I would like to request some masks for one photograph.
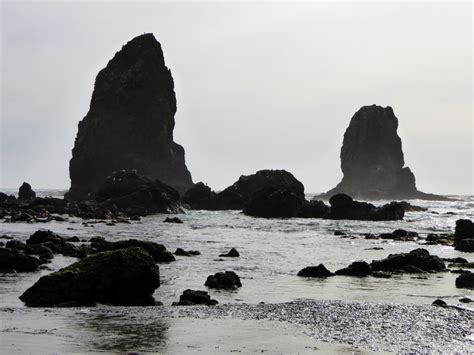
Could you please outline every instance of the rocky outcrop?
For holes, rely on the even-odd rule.
[[[22,182],[24,183],[20,186],[18,194],[18,200],[23,201],[30,201],[35,199],[36,197],[36,193],[32,190],[31,185],[25,182]]]
[[[432,255],[425,249],[415,249],[408,253],[395,254],[391,254],[385,259],[374,261],[370,264],[373,271],[395,271],[400,272],[406,271],[413,272],[413,268],[428,272],[438,272],[445,269],[445,263],[439,257]],[[410,267],[409,270],[405,268]]]
[[[384,220],[399,220],[403,219],[405,211],[402,205],[396,202],[392,202],[381,207],[377,207],[372,204],[365,202],[354,201],[351,197],[345,194],[335,194],[329,201],[331,205],[329,212],[325,218],[332,219],[363,220],[381,221]]]
[[[468,272],[463,274],[462,274],[456,278],[455,283],[455,284],[457,288],[461,288],[474,289],[474,273]]]
[[[264,189],[275,189],[290,192],[300,199],[304,199],[304,185],[290,173],[284,170],[261,170],[251,175],[243,175],[232,185],[218,193],[213,192],[208,186],[201,182],[196,184],[186,192],[183,198],[183,202],[193,209],[220,210],[242,210],[249,202],[254,194]]]
[[[142,174],[161,181],[184,193],[192,184],[191,176],[185,165],[184,148],[173,141],[174,117],[176,110],[176,101],[173,79],[170,70],[166,67],[161,46],[152,34],[143,34],[133,39],[122,48],[97,75],[88,113],[80,123],[70,163],[71,187],[67,196],[70,200],[86,199],[99,188],[105,178],[115,171],[136,169]]]
[[[95,200],[100,203],[99,207],[103,210],[112,210],[117,209],[124,212],[128,215],[144,215],[154,213],[170,213],[179,211],[179,193],[173,188],[165,184],[158,180],[154,180],[145,176],[140,175],[134,171],[129,172],[125,171],[115,173],[108,177],[100,188],[95,196]]]
[[[474,224],[471,220],[467,219],[460,219],[456,221],[454,236],[455,234],[455,243],[457,243],[464,239],[474,239]]]
[[[40,260],[32,256],[27,255],[22,251],[16,249],[10,248],[0,248],[0,270],[3,272],[28,272],[37,271],[41,263]]]
[[[143,248],[130,248],[109,252],[103,252],[90,256],[54,273],[42,277],[19,297],[27,306],[40,307],[76,305],[90,306],[97,303],[128,306],[137,305],[154,305],[155,301],[152,296],[156,288],[160,286],[159,269],[153,259]]]
[[[371,266],[366,262],[364,261],[356,261],[352,263],[347,267],[336,271],[336,275],[353,276],[358,277],[362,277],[369,276],[372,272]]]
[[[340,155],[341,161],[341,168],[344,175],[342,180],[336,187],[325,194],[328,198],[337,193],[347,193],[355,198],[368,199],[413,199],[446,200],[446,197],[423,193],[417,190],[414,175],[409,167],[404,167],[405,164],[401,140],[397,133],[398,125],[398,120],[391,107],[384,107],[373,105],[361,107],[354,115],[344,135],[343,143]]]

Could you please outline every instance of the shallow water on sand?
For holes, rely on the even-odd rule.
[[[460,201],[442,202],[411,201],[412,204],[430,208],[427,212],[408,212],[403,221],[380,222],[310,219],[262,219],[249,217],[235,211],[191,211],[177,216],[185,222],[181,224],[162,223],[166,215],[147,216],[137,223],[108,226],[102,223],[83,225],[82,220],[70,218],[68,222],[51,222],[44,224],[10,223],[0,223],[0,234],[6,234],[25,241],[38,228],[47,228],[63,236],[78,236],[81,240],[96,236],[102,236],[111,241],[132,238],[148,240],[163,243],[172,253],[178,247],[188,250],[198,250],[202,255],[191,257],[176,257],[178,261],[167,264],[160,264],[161,285],[155,293],[155,299],[171,305],[185,289],[205,289],[204,284],[207,276],[220,271],[233,270],[241,277],[243,287],[235,291],[223,291],[209,290],[210,295],[221,303],[257,303],[262,301],[266,303],[284,302],[300,299],[321,299],[392,303],[430,304],[435,298],[442,298],[448,302],[456,304],[461,296],[473,296],[472,290],[457,289],[454,284],[457,274],[447,273],[416,275],[397,275],[390,279],[358,278],[339,276],[321,280],[314,280],[297,277],[296,273],[305,266],[323,264],[333,272],[357,260],[369,261],[386,257],[391,253],[407,252],[420,246],[441,257],[463,257],[473,262],[472,254],[455,251],[451,246],[423,246],[418,242],[399,242],[384,240],[366,240],[362,234],[389,232],[399,228],[418,232],[423,238],[429,233],[453,232],[456,219],[463,218],[474,219],[474,197],[459,197]],[[22,307],[22,302],[17,298],[41,276],[51,271],[44,270],[40,272],[11,275],[0,275],[0,307]],[[54,271],[71,263],[76,259],[58,256],[48,266]],[[241,256],[237,258],[218,258],[219,254],[227,252],[232,247],[237,248]],[[356,239],[342,238],[334,235],[334,230],[340,230],[352,235]]]

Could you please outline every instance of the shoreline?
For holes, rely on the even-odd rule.
[[[10,353],[36,351],[41,353],[59,351],[77,352],[130,351],[172,353],[260,352],[281,353],[331,352],[335,353],[360,352],[453,352],[468,352],[474,347],[474,311],[416,305],[401,305],[338,301],[299,300],[294,302],[271,304],[226,304],[214,306],[152,307],[43,308],[0,308],[0,316],[3,320],[0,335],[0,352]]]

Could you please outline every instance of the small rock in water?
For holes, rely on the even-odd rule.
[[[346,235],[346,233],[342,231],[336,230],[338,231],[334,231],[334,235],[337,236],[341,236]]]
[[[208,277],[204,285],[210,288],[223,289],[231,289],[243,286],[242,285],[239,276],[235,272],[231,271],[221,272],[208,276]]]
[[[169,218],[168,216],[164,221],[164,223],[183,223],[183,221],[177,217]]]
[[[444,301],[440,299],[436,299],[432,304],[432,306],[445,307],[447,307],[447,303]]]
[[[231,248],[227,254],[220,254],[219,257],[240,257],[240,255],[238,251],[234,248]]]
[[[187,251],[181,248],[177,248],[174,254],[180,256],[194,256],[202,254],[199,251],[195,250],[191,250]]]
[[[459,300],[460,302],[465,303],[470,303],[474,301],[469,297],[461,297]]]
[[[211,299],[207,291],[194,290],[186,289],[180,297],[179,302],[173,302],[172,306],[179,306],[200,305],[202,304],[207,305],[214,305],[218,304],[218,300]]]
[[[319,264],[318,266],[310,266],[306,267],[298,272],[297,276],[304,277],[323,278],[327,277],[334,276],[334,273],[333,273],[326,268],[323,264]]]

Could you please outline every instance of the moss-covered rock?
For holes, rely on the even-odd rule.
[[[160,285],[159,276],[159,269],[152,258],[143,248],[129,248],[113,251],[102,252],[87,257],[73,264],[54,273],[41,277],[39,281],[19,297],[27,306],[40,307],[56,306],[62,304],[69,304],[92,305],[96,303],[103,303],[115,305],[154,305],[153,292]]]

